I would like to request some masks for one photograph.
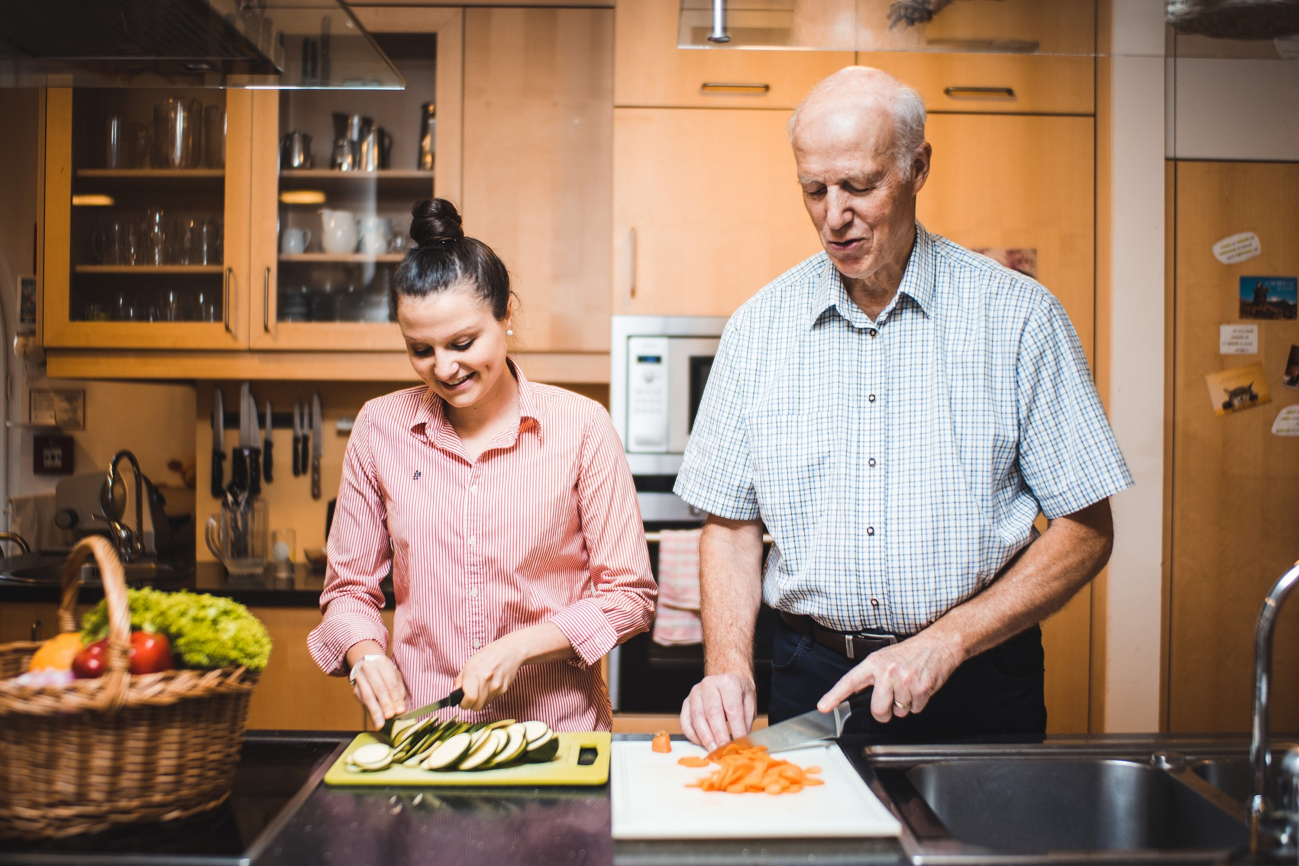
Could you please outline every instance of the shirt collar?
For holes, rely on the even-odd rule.
[[[413,434],[423,434],[436,446],[453,450],[459,449],[459,439],[445,413],[445,401],[427,386],[415,414],[410,429]],[[507,447],[515,442],[520,432],[529,429],[535,429],[539,438],[541,434],[542,415],[535,387],[526,377],[513,360],[507,357],[508,370],[515,376],[518,385],[519,397],[520,423],[518,429],[509,433],[509,441],[498,443]]]
[[[899,295],[911,297],[926,315],[930,315],[935,288],[934,243],[932,237],[917,220],[915,241],[897,293],[880,315],[880,321],[886,319],[898,302]],[[849,297],[839,273],[827,255],[823,253],[825,265],[817,275],[807,325],[810,329],[831,307],[845,320],[857,327],[866,327],[869,323],[868,317]]]

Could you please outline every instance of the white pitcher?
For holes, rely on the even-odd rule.
[[[325,253],[333,255],[344,255],[356,252],[358,241],[358,227],[356,215],[351,211],[320,209],[322,226],[321,245]]]

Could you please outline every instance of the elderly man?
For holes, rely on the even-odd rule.
[[[1059,302],[1039,284],[926,231],[915,219],[916,201],[930,170],[931,147],[924,139],[925,110],[918,94],[880,70],[844,68],[817,85],[793,116],[789,129],[804,201],[824,249],[759,291],[728,322],[676,485],[678,495],[708,514],[700,546],[706,675],[682,705],[681,724],[689,739],[711,748],[747,732],[756,712],[752,652],[755,616],[763,599],[780,613],[772,654],[771,722],[853,699],[856,730],[881,741],[934,740],[995,733],[1042,733],[1046,725],[1040,621],[1065,603],[1105,565],[1113,539],[1108,497],[1132,484],[1094,388],[1079,340]],[[762,575],[764,524],[775,542]],[[1050,526],[1040,537],[1032,524],[1040,510]]]

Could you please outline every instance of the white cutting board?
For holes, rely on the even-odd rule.
[[[824,785],[807,787],[795,794],[774,795],[709,792],[685,785],[711,772],[711,768],[685,768],[676,763],[682,756],[706,754],[702,747],[673,740],[671,754],[653,753],[648,740],[617,740],[612,743],[611,776],[612,838],[631,840],[670,839],[736,839],[838,837],[891,837],[900,834],[899,823],[875,796],[836,745],[814,747],[779,753],[778,757],[802,766],[821,765]]]

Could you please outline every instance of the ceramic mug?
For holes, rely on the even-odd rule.
[[[321,244],[324,251],[332,255],[343,255],[355,253],[358,243],[358,226],[355,214],[349,211],[321,209],[320,213],[322,224]]]
[[[360,237],[360,244],[361,252],[370,255],[375,255],[387,253],[390,242],[391,229],[389,220],[385,218],[376,216],[365,216],[360,218],[358,222]]]
[[[309,229],[286,228],[282,233],[282,253],[289,255],[304,254],[311,242],[313,235]]]

